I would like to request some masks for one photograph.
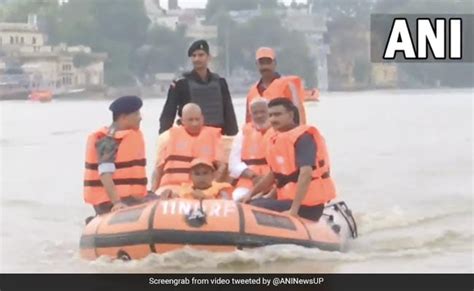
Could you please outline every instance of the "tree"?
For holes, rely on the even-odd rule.
[[[188,40],[185,36],[185,27],[178,27],[175,31],[163,26],[154,26],[147,34],[147,39],[142,47],[136,51],[134,58],[135,70],[140,73],[137,75],[143,80],[149,78],[156,73],[165,72],[176,72],[183,66],[186,60],[186,56],[182,52],[186,51]]]
[[[269,46],[274,48],[277,52],[277,58],[278,70],[284,74],[294,74],[302,76],[309,85],[314,85],[315,75],[315,69],[314,62],[309,55],[309,51],[304,36],[300,33],[291,31],[284,27],[279,16],[269,12],[253,18],[247,22],[239,24],[231,20],[229,16],[225,14],[221,14],[219,20],[218,43],[220,47],[220,64],[225,59],[229,60],[230,71],[240,68],[255,72],[255,51],[261,46]],[[225,50],[227,40],[228,42],[228,51]],[[229,52],[229,57],[224,56]]]
[[[57,32],[51,39],[55,42],[66,42],[73,45],[83,44],[89,46],[95,51],[106,52],[108,55],[108,59],[105,65],[105,71],[106,82],[113,85],[125,85],[135,82],[133,75],[138,73],[133,71],[133,55],[136,50],[143,45],[145,40],[149,22],[145,12],[143,1],[135,0],[119,0],[109,1],[91,0],[87,1],[79,0],[70,0],[67,4],[63,5],[59,11]]]
[[[57,1],[45,0],[16,0],[3,5],[2,9],[3,13],[2,21],[9,22],[24,22],[27,20],[28,14],[34,13],[40,16],[48,16],[51,12],[56,11],[58,5]]]
[[[109,55],[105,65],[105,81],[112,85],[123,85],[135,82],[134,76],[137,72],[132,70],[133,65],[132,60],[133,53],[142,46],[146,38],[146,34],[149,24],[144,5],[143,0],[116,0],[112,1],[94,0],[69,0],[69,2],[59,6],[57,1],[49,0],[18,0],[10,3],[4,7],[4,17],[6,21],[25,22],[28,14],[33,13],[38,14],[40,27],[48,35],[50,44],[55,45],[62,42],[72,45],[83,45],[90,46],[94,51],[105,52]]]

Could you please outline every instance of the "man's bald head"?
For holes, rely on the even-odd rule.
[[[188,131],[188,133],[195,135],[199,134],[204,124],[204,120],[203,115],[201,109],[198,104],[192,103],[188,103],[183,107],[182,112],[182,124],[184,128]]]
[[[194,103],[189,103],[185,105],[182,110],[182,116],[184,119],[185,115],[192,114],[202,115],[202,112],[200,106]]]

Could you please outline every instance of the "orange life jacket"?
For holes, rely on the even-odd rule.
[[[271,169],[275,176],[277,191],[277,200],[294,200],[296,194],[299,171],[296,165],[295,154],[295,144],[300,136],[306,133],[310,133],[314,138],[317,148],[315,164],[312,174],[312,180],[302,204],[303,205],[311,206],[325,203],[332,199],[336,196],[335,184],[330,176],[330,166],[327,148],[323,137],[315,127],[302,125],[287,132],[279,133],[275,135],[270,139],[267,153],[267,160]]]
[[[243,138],[242,148],[241,155],[241,159],[248,167],[251,170],[256,174],[260,176],[264,176],[269,172],[269,168],[265,157],[266,151],[266,146],[268,139],[274,132],[274,131],[271,127],[263,133],[254,127],[252,123],[247,123],[243,128],[242,132]],[[253,184],[251,180],[247,178],[240,177],[236,187],[252,188]]]
[[[122,130],[115,133],[113,137],[119,144],[115,162],[115,166],[116,170],[112,176],[118,196],[122,198],[130,196],[137,197],[144,197],[147,192],[147,185],[145,147],[144,139],[141,130]],[[87,144],[85,168],[84,183],[84,202],[94,205],[110,201],[108,194],[102,184],[98,170],[98,158],[96,150],[96,144],[98,140],[104,137],[108,134],[108,128],[105,127],[93,133],[89,136]]]
[[[261,96],[258,89],[258,82],[253,85],[250,89],[247,95],[246,121],[247,123],[251,121],[250,114],[250,105],[253,99],[257,97],[261,97],[265,98],[270,101],[273,99],[281,97],[285,97],[291,100],[293,104],[297,106],[299,110],[300,120],[300,124],[306,124],[306,115],[304,105],[305,93],[304,89],[303,82],[298,76],[283,76],[285,77],[276,78],[263,92]]]
[[[180,185],[183,183],[190,183],[190,164],[193,159],[198,158],[206,159],[212,161],[216,161],[218,157],[218,148],[221,137],[221,129],[217,128],[204,126],[198,136],[192,136],[181,126],[175,126],[170,129],[169,138],[164,150],[163,160],[164,166],[163,170],[164,172],[159,186],[174,185]]]
[[[228,198],[230,199],[232,191],[232,185],[228,183],[224,182],[216,182],[214,181],[209,189],[201,190],[205,195],[207,199],[217,199],[226,198],[221,196],[221,195],[224,191],[229,197]],[[182,185],[181,189],[179,191],[180,198],[193,199],[192,193],[194,190],[192,184],[187,184],[187,183]]]

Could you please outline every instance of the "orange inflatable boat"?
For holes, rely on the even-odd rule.
[[[35,90],[37,91],[32,91],[30,95],[29,96],[30,100],[34,101],[47,102],[51,101],[53,96],[52,92],[48,90]]]
[[[315,101],[319,102],[320,100],[320,94],[318,89],[314,88],[315,89],[309,89],[305,90],[305,100],[303,101]]]
[[[116,212],[96,217],[86,225],[80,240],[80,253],[83,258],[92,260],[102,256],[107,256],[126,260],[143,258],[152,253],[163,253],[179,249],[187,245],[193,248],[214,251],[231,251],[277,244],[292,244],[332,251],[343,250],[350,239],[357,236],[356,224],[344,201],[327,206],[321,219],[317,223],[245,204],[241,204],[230,200],[206,200],[202,201],[179,199],[171,200],[157,200],[144,204],[120,210]],[[195,215],[197,212],[204,215]]]

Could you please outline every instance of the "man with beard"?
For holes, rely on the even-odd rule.
[[[231,178],[235,179],[236,188],[233,194],[233,199],[238,200],[241,196],[245,194],[265,175],[269,172],[268,165],[265,158],[269,138],[275,133],[270,124],[269,120],[268,105],[268,101],[261,96],[252,100],[250,107],[252,122],[245,124],[239,134],[234,138],[229,157],[229,173]],[[262,194],[268,193],[271,189],[266,189]]]
[[[220,128],[223,135],[234,136],[239,131],[231,97],[226,80],[208,69],[210,59],[208,43],[204,40],[198,40],[191,45],[188,51],[188,56],[192,59],[193,71],[183,74],[182,78],[172,83],[168,92],[167,99],[160,118],[160,134],[172,127],[177,113],[181,118],[183,106],[189,103],[195,103],[202,109],[205,125]]]
[[[246,118],[246,122],[251,122],[250,107],[252,100],[258,97],[262,97],[270,101],[275,98],[284,97],[292,101],[298,110],[298,113],[295,117],[299,124],[306,124],[306,118],[305,109],[303,104],[304,98],[304,90],[303,81],[297,76],[281,76],[276,70],[276,55],[273,49],[268,47],[260,47],[256,53],[256,64],[261,76],[260,80],[250,88],[247,97]]]

